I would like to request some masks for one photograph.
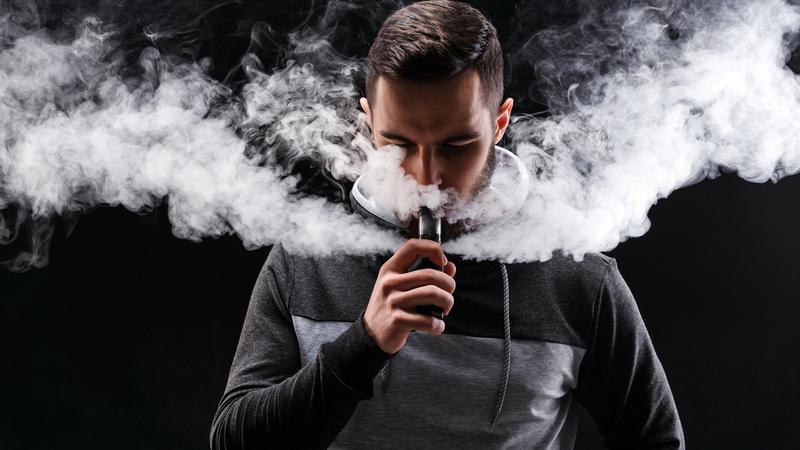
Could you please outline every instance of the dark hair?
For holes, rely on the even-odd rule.
[[[384,22],[370,48],[366,64],[366,92],[368,100],[373,103],[375,85],[380,75],[390,79],[399,79],[419,81],[433,81],[451,78],[469,68],[476,68],[481,84],[483,97],[492,113],[500,106],[503,89],[503,65],[502,52],[495,28],[482,13],[468,4],[449,0],[430,0],[412,4],[395,12]]]

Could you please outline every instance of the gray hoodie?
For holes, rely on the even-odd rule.
[[[395,354],[384,353],[366,333],[362,318],[380,267],[390,255],[368,257],[336,256],[317,258],[290,255],[278,244],[272,250],[257,281],[246,316],[226,388],[213,421],[210,438],[211,449],[316,448],[523,448],[572,449],[577,431],[576,400],[591,413],[609,448],[685,448],[682,428],[669,385],[632,296],[612,257],[589,253],[581,263],[557,254],[546,262],[512,264],[467,261],[457,255],[447,255],[457,266],[455,302],[441,337],[412,332],[405,346]]]

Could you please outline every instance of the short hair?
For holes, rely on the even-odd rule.
[[[444,80],[455,76],[470,68],[476,69],[481,85],[482,95],[491,112],[495,112],[500,105],[503,92],[503,55],[495,28],[482,13],[468,4],[450,0],[431,0],[418,2],[396,11],[385,20],[370,48],[366,63],[366,92],[368,100],[373,103],[376,84],[380,76],[394,80],[429,81]]]

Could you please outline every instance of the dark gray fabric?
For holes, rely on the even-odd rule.
[[[359,258],[339,255],[321,259],[288,255],[280,246],[274,247],[256,284],[225,392],[213,421],[210,439],[212,449],[283,447],[322,448],[377,448],[457,446],[489,448],[572,448],[577,427],[571,399],[578,398],[593,415],[610,448],[683,448],[683,433],[670,389],[633,298],[612,258],[592,253],[580,262],[558,255],[546,262],[506,265],[509,297],[504,298],[503,278],[496,262],[475,263],[448,254],[458,267],[455,302],[442,337],[413,332],[404,348],[392,356],[381,351],[364,330],[362,319],[379,267],[389,255]],[[504,342],[507,338],[509,345],[508,383],[501,415],[493,427],[498,382],[504,375]],[[393,362],[391,387],[383,393],[377,375],[389,359]]]

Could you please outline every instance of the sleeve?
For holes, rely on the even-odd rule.
[[[213,419],[210,434],[210,446],[212,450],[280,448],[326,448],[349,420],[359,402],[371,398],[373,380],[391,354],[383,352],[366,332],[363,322],[363,310],[353,325],[333,341],[322,345],[315,359],[301,369],[298,345],[289,310],[293,273],[280,244],[274,246],[257,280],[248,308],[225,390]]]
[[[585,355],[580,368],[576,397],[592,416],[607,447],[613,449],[647,448],[652,449],[684,449],[685,445],[682,427],[674,400],[664,371],[656,354],[632,293],[619,272],[616,262],[613,258],[608,265],[595,303],[593,317],[593,338]]]

